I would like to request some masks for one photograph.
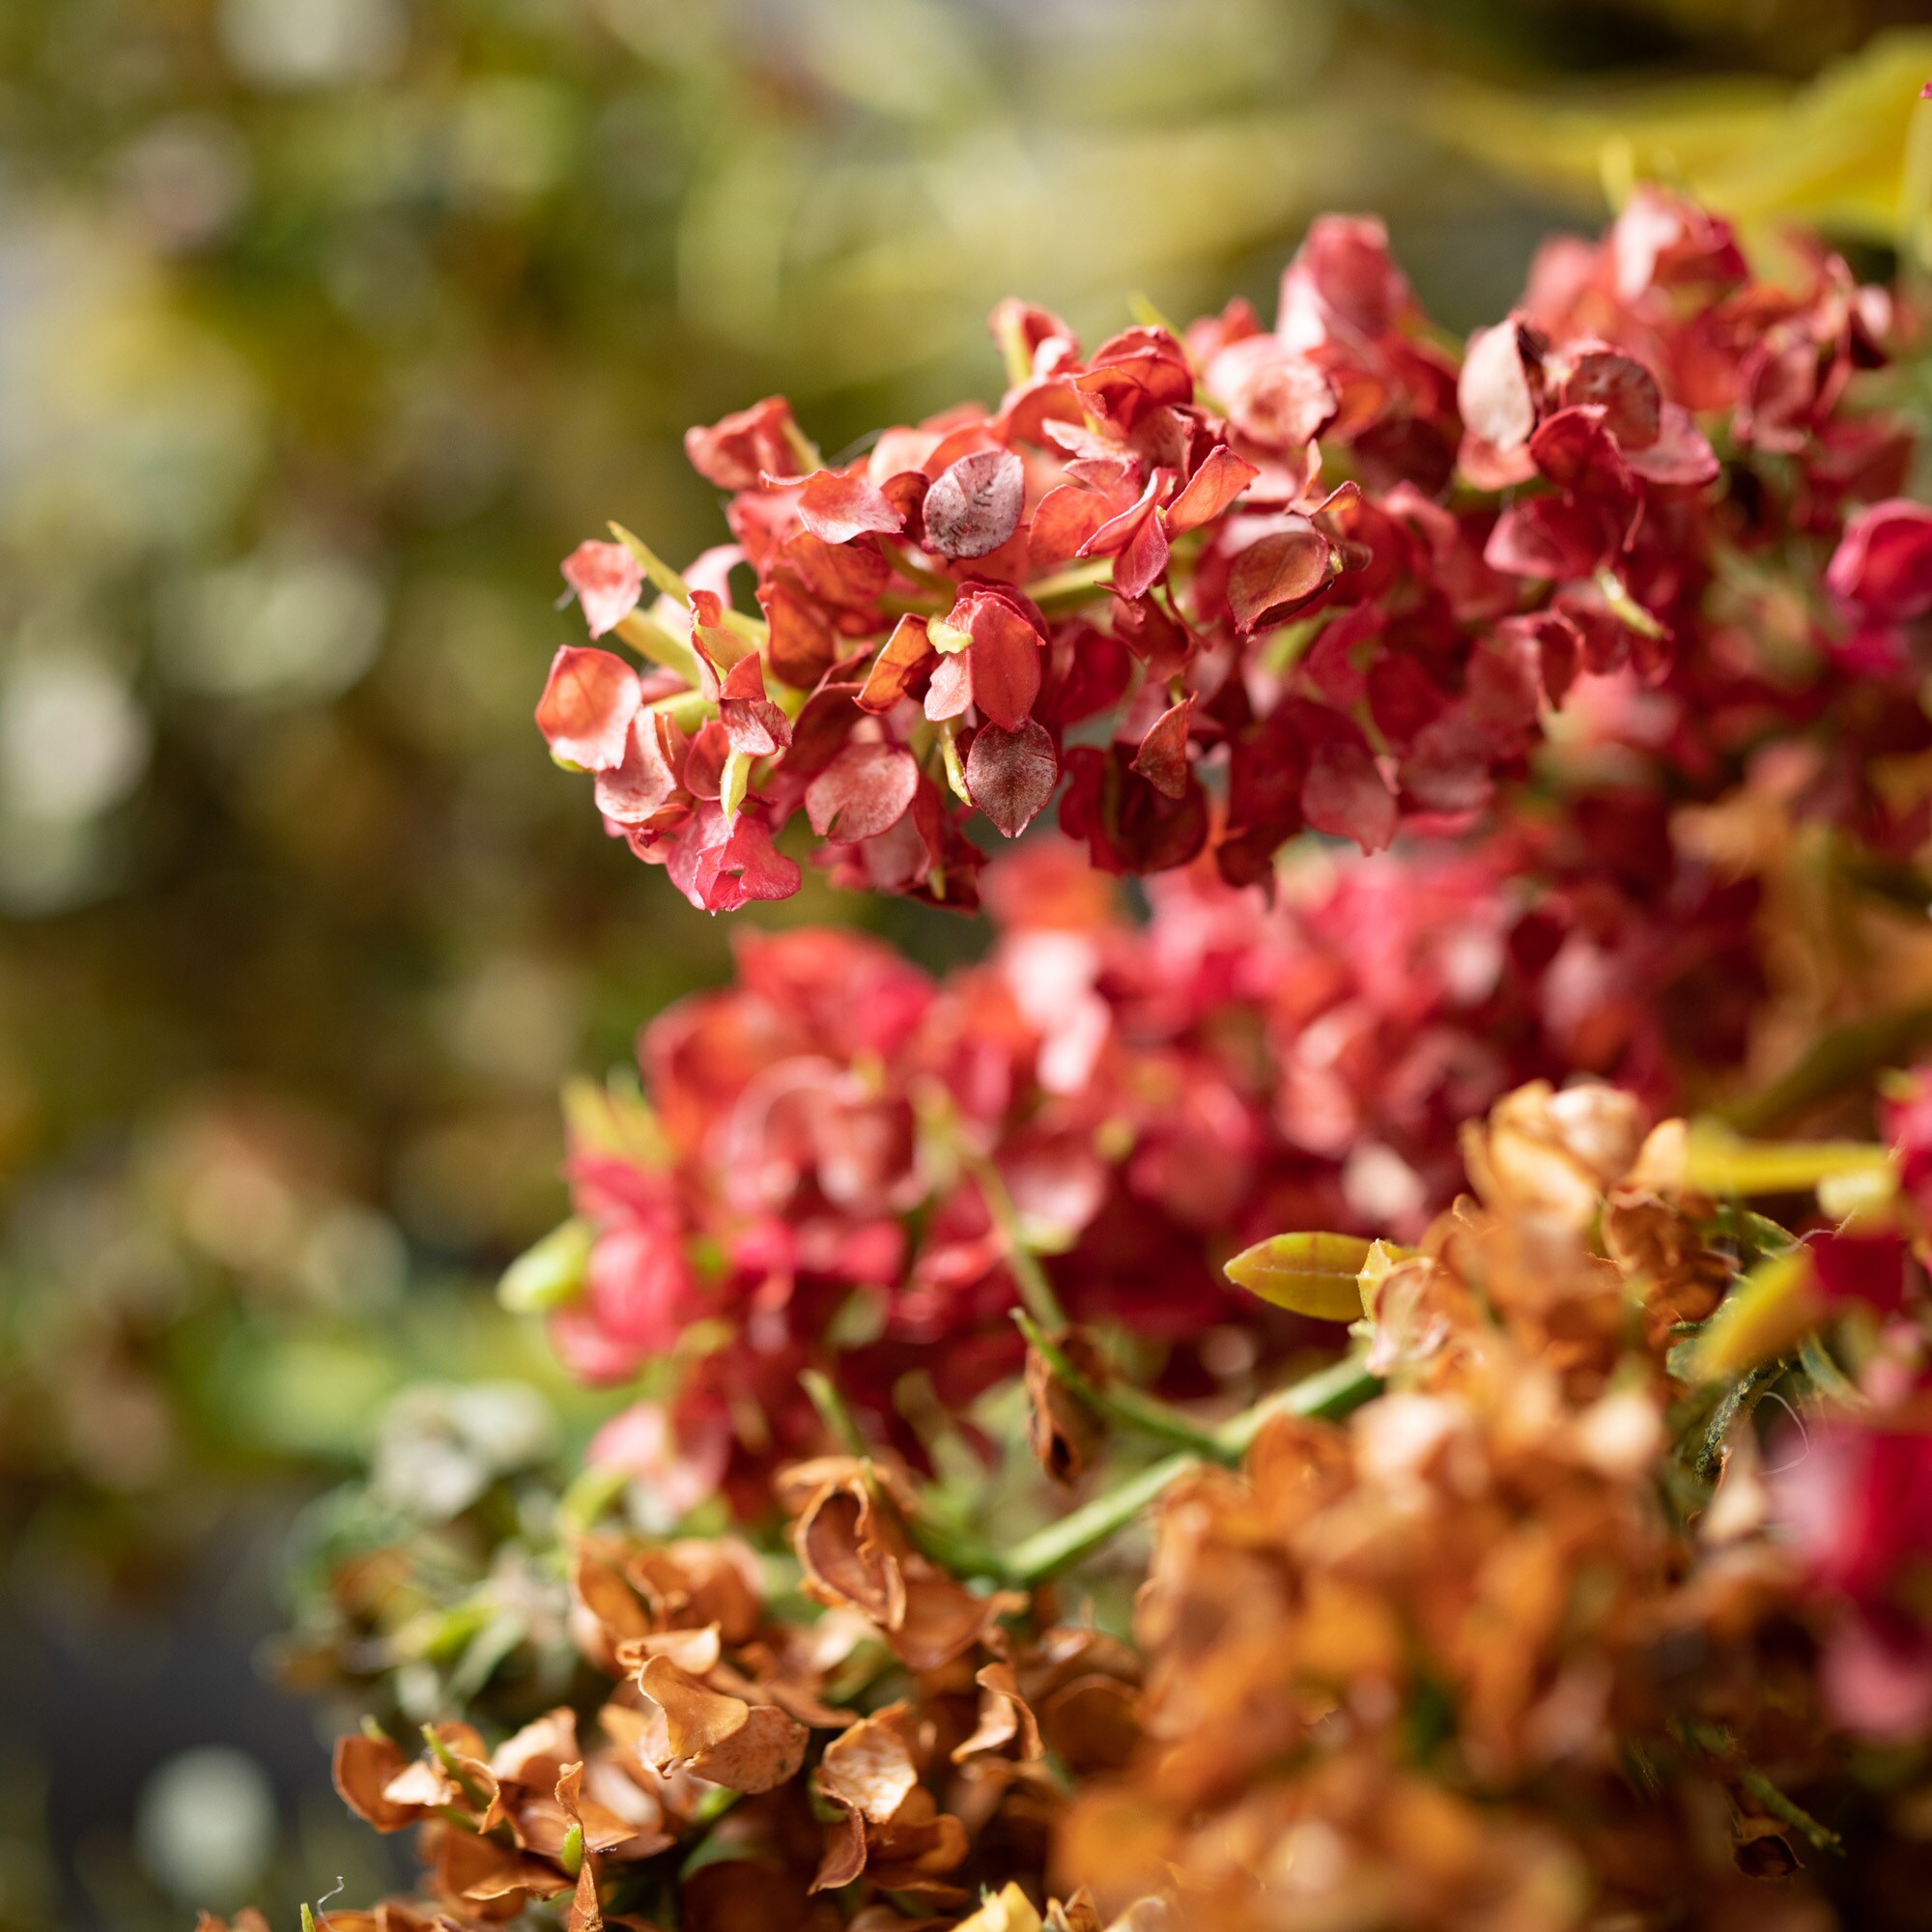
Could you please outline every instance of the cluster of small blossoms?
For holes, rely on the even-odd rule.
[[[919,1370],[950,1411],[1020,1366],[1015,1267],[1036,1267],[1073,1320],[1112,1322],[1164,1351],[1166,1387],[1209,1389],[1216,1365],[1310,1339],[1225,1283],[1222,1262],[1283,1226],[1417,1234],[1462,1184],[1459,1126],[1520,1080],[1587,1066],[1666,1104],[1676,1080],[1667,1018],[1735,1032],[1697,993],[1682,931],[1660,945],[1642,915],[1530,879],[1523,839],[1465,849],[1436,844],[1336,866],[1319,855],[1284,881],[1273,905],[1198,865],[1151,882],[1151,918],[1133,923],[1070,845],[1037,845],[1003,860],[985,875],[998,939],[986,963],[936,981],[867,937],[831,928],[741,937],[734,983],[668,1009],[642,1032],[643,1102],[602,1094],[576,1103],[569,1169],[578,1218],[545,1245],[560,1262],[542,1286],[554,1346],[582,1378],[621,1382],[650,1364],[679,1364],[669,1406],[647,1401],[611,1425],[592,1452],[689,1505],[723,1482],[748,1515],[765,1508],[769,1467],[815,1442],[819,1424],[797,1380],[808,1366],[829,1371],[854,1408],[915,1453],[895,1391]],[[1748,922],[1734,907],[1717,959],[1743,953]]]
[[[1402,825],[1466,830],[1578,697],[1590,731],[1664,754],[1693,790],[1721,789],[1767,730],[1814,720],[1859,685],[1910,687],[1914,627],[1932,601],[1932,519],[1902,498],[1910,440],[1895,418],[1862,409],[1854,378],[1883,362],[1892,302],[1821,251],[1794,288],[1754,279],[1726,225],[1657,190],[1641,191],[1600,244],[1559,240],[1541,251],[1520,307],[1458,352],[1428,323],[1372,219],[1321,219],[1286,271],[1272,331],[1242,301],[1179,332],[1146,324],[1085,355],[1058,318],[1010,302],[992,318],[1011,384],[995,410],[966,404],[914,428],[889,428],[856,463],[826,469],[777,397],[687,439],[696,469],[725,492],[733,540],[676,575],[637,539],[582,545],[563,566],[594,638],[613,635],[642,655],[643,672],[603,647],[559,650],[537,717],[558,761],[593,773],[605,825],[712,911],[794,893],[801,873],[772,838],[801,811],[835,880],[969,909],[978,902],[976,818],[1014,837],[1061,789],[1060,823],[1106,872],[1156,873],[1210,851],[1229,881],[1264,880],[1281,844],[1304,828],[1381,849]],[[1925,742],[1925,721],[1868,701],[1864,728]],[[757,615],[732,607],[732,575],[754,577]]]

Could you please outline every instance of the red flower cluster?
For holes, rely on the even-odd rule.
[[[561,649],[537,716],[558,760],[593,772],[606,825],[712,911],[794,892],[800,874],[771,837],[802,810],[839,882],[971,908],[982,855],[964,830],[976,811],[1011,838],[1065,786],[1060,823],[1106,872],[1160,872],[1208,849],[1232,883],[1264,878],[1280,844],[1304,827],[1382,848],[1403,820],[1461,827],[1513,776],[1581,677],[1678,688],[1707,725],[1762,726],[1765,651],[1737,647],[1764,568],[1843,530],[1848,508],[1900,489],[1908,444],[1893,421],[1846,407],[1852,375],[1879,362],[1890,301],[1822,254],[1796,292],[1754,280],[1725,224],[1645,189],[1600,243],[1554,242],[1539,255],[1522,306],[1455,355],[1427,323],[1374,220],[1321,219],[1287,270],[1272,332],[1240,301],[1182,332],[1138,326],[1085,355],[1058,318],[1010,301],[992,318],[1012,383],[995,411],[969,405],[882,435],[863,461],[825,469],[777,397],[687,438],[693,463],[724,491],[734,541],[676,577],[637,541],[583,544],[564,565],[595,638],[613,632],[653,663],[643,676],[604,649]],[[1815,668],[1827,649],[1854,672],[1903,668],[1906,626],[1932,604],[1932,519],[1909,502],[1876,502],[1854,517],[1829,576],[1840,613],[1778,613]],[[760,616],[732,609],[729,577],[753,572]]]
[[[581,1219],[592,1232],[582,1294],[551,1317],[554,1346],[585,1379],[620,1381],[656,1357],[684,1357],[672,1416],[641,1409],[599,1452],[684,1494],[731,1477],[749,1501],[773,1459],[808,1451],[819,1439],[798,1371],[822,1363],[857,1408],[896,1434],[895,1382],[923,1367],[949,1409],[1018,1368],[1013,1245],[1033,1251],[1073,1319],[1115,1319],[1171,1350],[1170,1385],[1202,1388],[1204,1331],[1282,1319],[1227,1288],[1219,1268],[1229,1254],[1284,1226],[1415,1234],[1462,1184],[1458,1126],[1523,1079],[1590,1065],[1666,1103],[1674,1090],[1667,1029],[1691,945],[1743,945],[1743,918],[1726,915],[1660,938],[1643,908],[1608,894],[1532,884],[1533,845],[1518,838],[1467,852],[1434,846],[1336,866],[1318,856],[1269,903],[1199,865],[1153,882],[1151,922],[1126,923],[1073,847],[1051,843],[1003,861],[986,878],[1000,937],[989,962],[938,983],[868,939],[829,929],[742,940],[736,984],[673,1008],[643,1033],[649,1127],[625,1131],[603,1111],[579,1126],[569,1169]],[[1687,1017],[1722,1025],[1690,980]]]

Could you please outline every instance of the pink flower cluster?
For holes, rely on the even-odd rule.
[[[594,638],[615,634],[649,661],[642,674],[605,648],[560,649],[537,716],[556,757],[592,773],[605,825],[712,911],[791,894],[801,875],[773,836],[801,813],[837,881],[968,908],[977,903],[977,819],[1014,837],[1060,792],[1060,824],[1105,872],[1162,872],[1206,852],[1233,884],[1264,878],[1283,841],[1306,828],[1382,849],[1405,821],[1427,833],[1466,829],[1526,767],[1551,715],[1592,682],[1677,693],[1702,742],[1671,749],[1694,785],[1772,723],[1811,716],[1847,678],[1903,676],[1932,595],[1932,515],[1900,497],[1910,444],[1892,417],[1860,412],[1854,377],[1880,363],[1891,301],[1821,253],[1797,289],[1755,280],[1726,225],[1658,190],[1642,190],[1600,243],[1560,239],[1539,253],[1521,305],[1457,354],[1426,320],[1372,219],[1321,219],[1286,270],[1272,330],[1241,302],[1179,333],[1143,325],[1085,354],[1057,317],[1009,301],[992,319],[1011,382],[995,409],[970,405],[882,434],[865,459],[826,469],[777,397],[687,438],[692,461],[724,492],[733,540],[675,577],[636,542],[583,544],[564,565]],[[1793,600],[1786,573],[1815,583],[1829,557],[1832,609]],[[738,573],[753,580],[757,614],[731,606]],[[1791,649],[1767,655],[1764,620]]]

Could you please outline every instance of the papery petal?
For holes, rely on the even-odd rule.
[[[1229,577],[1228,603],[1239,630],[1250,631],[1271,616],[1283,616],[1322,589],[1330,580],[1335,550],[1329,540],[1304,520],[1296,519],[1291,527],[1267,533],[1238,554]]]
[[[880,836],[897,822],[909,809],[919,781],[919,767],[910,753],[899,747],[879,743],[850,743],[813,781],[804,796],[807,812],[813,831],[823,838],[856,841]]]
[[[923,510],[926,548],[946,556],[968,559],[986,555],[1008,541],[1018,527],[1025,496],[1025,472],[1020,458],[1006,449],[983,449],[961,457],[935,478],[925,496]]]
[[[556,652],[534,717],[554,756],[581,769],[608,771],[623,763],[629,742],[631,722],[641,700],[640,681],[633,669],[613,654],[596,649],[563,646]]]
[[[1162,714],[1142,738],[1130,768],[1169,798],[1179,800],[1184,795],[1189,775],[1188,739],[1195,699],[1191,693]]]
[[[580,544],[560,567],[566,582],[576,593],[592,638],[599,637],[613,629],[639,603],[644,582],[641,566],[623,544],[589,541]]]
[[[842,545],[867,533],[896,534],[904,528],[904,517],[869,479],[862,466],[844,471],[819,470],[807,480],[798,497],[798,512],[808,530],[827,544]]]
[[[1205,525],[1228,510],[1261,470],[1223,443],[1214,447],[1189,479],[1178,497],[1162,512],[1169,535],[1178,535]]]
[[[1051,736],[1037,721],[1028,719],[1011,732],[991,722],[980,726],[972,739],[965,764],[965,779],[974,803],[1007,838],[1016,838],[1050,799],[1059,778],[1059,761]]]

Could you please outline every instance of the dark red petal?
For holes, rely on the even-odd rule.
[[[1167,532],[1159,513],[1151,509],[1128,542],[1115,557],[1112,583],[1118,597],[1130,601],[1142,598],[1165,571],[1170,550]]]
[[[1040,687],[1042,637],[1021,611],[1003,596],[983,592],[967,595],[955,606],[952,621],[970,632],[972,641],[964,655],[970,662],[973,700],[986,717],[1009,731],[1015,731],[1030,712]]]
[[[904,518],[859,467],[843,472],[820,470],[808,479],[798,497],[798,512],[808,530],[828,544],[841,545],[865,534],[896,534],[904,528]]]
[[[1129,769],[1145,778],[1168,798],[1179,800],[1184,795],[1189,775],[1188,739],[1195,698],[1192,693],[1163,713],[1142,739]]]
[[[1295,526],[1266,534],[1236,556],[1230,575],[1226,596],[1238,629],[1249,632],[1270,614],[1299,603],[1314,595],[1329,582],[1333,546],[1311,525],[1301,521]]]
[[[1673,402],[1662,405],[1659,434],[1651,443],[1629,453],[1630,467],[1648,481],[1662,486],[1700,488],[1716,480],[1721,468],[1715,450],[1685,409]]]
[[[856,841],[875,837],[893,827],[908,810],[919,782],[919,768],[911,753],[901,748],[881,743],[848,743],[828,767],[815,778],[804,796],[807,814],[814,832],[822,838]]]
[[[1835,598],[1881,619],[1894,622],[1912,620],[1932,611],[1932,509],[1899,497],[1872,504],[1852,518],[1827,570],[1827,584]]]
[[[1301,793],[1302,811],[1308,825],[1318,831],[1354,839],[1366,853],[1384,849],[1392,838],[1397,819],[1397,802],[1367,750],[1337,737],[1315,745]]]
[[[952,558],[976,558],[988,554],[1009,539],[1018,526],[1025,497],[1025,470],[1019,457],[1005,449],[981,449],[961,457],[932,481],[923,506],[926,548]]]
[[[973,801],[1006,838],[1017,837],[1051,798],[1061,771],[1052,737],[1038,722],[1028,718],[1015,732],[992,724],[982,724],[973,737],[965,764],[966,783]]]
[[[1629,454],[1647,448],[1657,440],[1662,417],[1662,395],[1652,371],[1628,355],[1606,348],[1579,354],[1562,386],[1561,401],[1564,407],[1595,405],[1605,409],[1605,425]]]
[[[567,645],[557,650],[534,717],[554,754],[571,764],[593,771],[612,770],[624,761],[632,718],[640,702],[639,679],[627,664],[610,652]]]

